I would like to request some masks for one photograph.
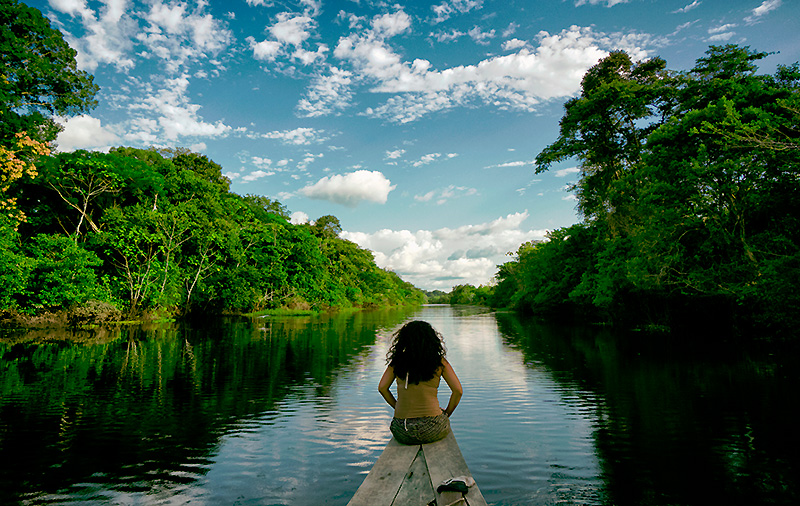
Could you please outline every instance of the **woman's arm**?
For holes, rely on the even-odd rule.
[[[395,375],[392,367],[388,365],[378,385],[378,390],[389,405],[393,408],[395,408],[397,402],[394,396],[390,390],[390,388],[395,379]]]
[[[451,390],[451,394],[447,408],[443,410],[447,416],[451,416],[459,403],[463,393],[463,388],[454,370],[448,361],[444,358],[442,359],[443,367],[442,375]]]

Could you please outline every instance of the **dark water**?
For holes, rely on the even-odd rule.
[[[796,428],[799,378],[796,353],[734,352],[723,344],[700,346],[693,340],[678,346],[637,338],[616,339],[605,330],[546,326],[476,308],[429,306],[411,311],[364,312],[332,316],[223,320],[192,326],[173,325],[61,335],[41,333],[0,339],[0,504],[175,505],[345,505],[389,439],[390,409],[376,392],[391,332],[408,318],[426,319],[445,335],[449,358],[464,384],[465,395],[451,422],[461,449],[486,499],[492,504],[693,505],[800,504],[800,438]]]

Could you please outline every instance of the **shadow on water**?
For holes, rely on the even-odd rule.
[[[397,325],[408,313],[405,309],[305,317],[240,319],[222,319],[196,326],[173,324],[64,333],[49,332],[0,340],[0,505],[75,502],[102,502],[120,494],[141,493],[189,484],[207,473],[223,436],[243,420],[274,409],[296,385],[313,385],[314,395],[325,395],[337,370],[375,344],[377,330]]]
[[[544,367],[570,391],[590,392],[595,405],[593,437],[605,484],[607,505],[735,505],[800,504],[800,443],[795,412],[799,399],[800,374],[795,365],[797,354],[795,349],[780,352],[734,348],[693,335],[678,343],[642,334],[620,336],[603,329],[555,327],[519,319],[510,314],[497,314],[497,321],[506,346],[520,350],[528,367]]]

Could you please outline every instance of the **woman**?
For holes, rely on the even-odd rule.
[[[451,365],[445,358],[445,352],[440,334],[425,321],[411,321],[395,333],[393,342],[387,355],[387,367],[379,383],[378,390],[390,406],[395,410],[390,429],[396,440],[403,444],[422,444],[437,441],[444,438],[450,431],[449,417],[457,407],[463,392],[462,386]],[[442,376],[452,392],[446,408],[440,408],[437,396],[438,387]],[[396,378],[397,385],[397,400],[389,389]]]

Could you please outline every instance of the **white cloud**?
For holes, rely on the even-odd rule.
[[[332,55],[342,61],[338,68],[353,68],[347,86],[371,85],[371,92],[390,95],[383,103],[367,107],[362,114],[368,116],[382,118],[395,123],[407,123],[433,113],[459,107],[469,107],[483,103],[502,110],[518,110],[533,112],[545,101],[572,96],[579,91],[581,79],[587,70],[614,49],[624,49],[636,61],[649,56],[645,47],[662,45],[666,39],[658,39],[646,34],[595,32],[593,28],[574,26],[557,33],[540,32],[535,39],[535,47],[529,42],[513,39],[503,44],[506,51],[517,50],[510,54],[489,57],[475,64],[457,66],[440,70],[434,69],[430,61],[420,58],[406,60],[390,45],[388,37],[409,31],[411,21],[401,9],[394,13],[374,18],[369,29],[361,28],[340,39]],[[496,34],[494,30],[486,32],[475,26],[469,33],[474,40],[483,43]],[[464,34],[456,30],[429,34],[440,42],[454,40]],[[315,110],[310,100],[301,104],[301,109]],[[328,109],[320,108],[319,114],[325,114]]]
[[[732,28],[734,28],[738,25],[734,24],[727,24],[716,27],[710,28],[707,33],[718,33],[728,31]]]
[[[144,56],[154,56],[162,61],[166,70],[171,73],[179,72],[192,62],[211,61],[210,58],[218,54],[229,45],[232,39],[232,34],[223,23],[204,11],[207,4],[200,1],[194,11],[188,13],[186,3],[171,3],[167,4],[157,1],[151,4],[150,11],[144,14],[144,19],[148,24],[144,31],[139,33],[136,38],[148,49]]]
[[[469,196],[478,195],[478,189],[461,186],[450,185],[442,189],[434,190],[421,195],[414,196],[414,200],[421,202],[428,202],[434,200],[439,206],[454,198],[465,196]]]
[[[349,207],[355,207],[364,200],[383,204],[388,200],[388,194],[397,187],[379,171],[358,170],[344,175],[335,175],[324,177],[312,185],[301,188],[300,193],[312,199],[326,200]]]
[[[495,274],[498,264],[508,261],[506,253],[516,251],[521,243],[533,240],[543,240],[547,230],[534,230],[523,228],[523,222],[530,216],[526,211],[507,215],[487,223],[434,230],[381,230],[371,234],[345,231],[340,236],[374,252],[376,263],[380,266],[394,271],[404,279],[421,288],[449,290],[454,285],[468,283],[476,285],[489,283]]]
[[[709,28],[708,33],[712,35],[706,40],[710,42],[715,42],[726,41],[730,39],[736,33],[730,30],[736,27],[736,24],[727,24],[716,27]]]
[[[256,170],[242,177],[241,179],[246,182],[250,182],[275,174],[272,171]]]
[[[576,0],[575,3],[576,6],[579,6],[587,4],[596,5],[606,4],[606,7],[612,7],[619,4],[627,3],[630,0]]]
[[[502,43],[502,49],[506,51],[518,49],[529,46],[527,42],[516,38],[513,38]]]
[[[734,32],[727,32],[725,33],[721,33],[711,36],[707,38],[707,42],[722,42],[730,40],[735,34]]]
[[[309,29],[315,27],[315,21],[310,17],[303,14],[299,14],[287,12],[284,12],[277,15],[277,22],[268,28],[268,30],[278,42],[298,46],[311,36]]]
[[[293,62],[298,62],[305,66],[309,66],[319,61],[324,61],[329,48],[326,44],[317,43],[315,49],[311,50],[305,47],[305,43],[317,32],[318,24],[314,18],[318,13],[320,5],[312,0],[304,0],[300,2],[307,7],[303,13],[289,12],[282,12],[276,15],[274,23],[266,28],[272,38],[258,41],[254,37],[250,36],[245,39],[253,51],[253,57],[258,60],[270,62],[274,62],[281,58],[289,58]]]
[[[398,12],[375,16],[372,21],[372,30],[375,35],[386,37],[391,37],[403,33],[411,27],[411,18],[402,10],[396,11]]]
[[[435,160],[441,157],[443,155],[440,153],[431,153],[422,156],[419,160],[411,164],[415,167],[418,167],[432,163]]]
[[[435,17],[431,22],[435,24],[443,22],[450,18],[455,13],[466,13],[474,9],[481,9],[483,6],[483,0],[450,0],[431,7],[434,13]]]
[[[512,161],[510,162],[506,162],[498,164],[488,166],[484,167],[487,169],[492,168],[499,168],[518,167],[535,164],[535,161]],[[512,149],[508,151],[513,151]]]
[[[517,23],[513,22],[512,21],[504,31],[503,29],[502,36],[505,38],[510,36],[516,32],[520,25]]]
[[[511,54],[492,57],[473,65],[458,66],[441,71],[431,70],[429,61],[417,59],[410,63],[404,62],[383,41],[365,36],[352,36],[341,41],[335,52],[336,56],[352,63],[364,78],[377,81],[373,91],[394,94],[384,104],[366,109],[364,115],[384,118],[392,122],[406,123],[435,112],[468,105],[478,101],[490,104],[500,109],[512,109],[534,111],[542,101],[571,96],[579,91],[581,80],[587,69],[608,54],[608,50],[617,48],[624,49],[635,59],[643,59],[647,54],[640,45],[654,42],[648,36],[635,34],[611,34],[595,33],[591,28],[574,26],[557,34],[542,32],[537,36],[539,45],[533,51],[525,48]]]
[[[307,170],[309,164],[320,158],[324,158],[324,154],[320,153],[320,154],[305,153],[301,161],[297,164],[297,168],[303,171]]]
[[[568,176],[569,175],[577,173],[580,171],[577,167],[572,167],[570,168],[561,169],[556,171],[555,170],[554,176],[559,178]]]
[[[404,66],[400,59],[385,42],[385,37],[402,33],[401,29],[407,29],[410,25],[410,19],[403,11],[399,11],[394,14],[377,17],[373,20],[373,28],[363,33],[355,33],[340,39],[338,44],[334,51],[334,56],[351,63],[367,78],[389,79],[403,71]],[[385,16],[394,16],[389,19]]]
[[[163,88],[136,103],[129,106],[129,114],[134,117],[129,121],[128,133],[124,137],[129,140],[137,140],[144,143],[173,143],[184,137],[208,137],[213,138],[227,135],[233,129],[221,121],[210,123],[201,119],[198,113],[202,106],[191,103],[187,97],[189,82],[188,75],[183,76],[165,80]],[[141,113],[145,113],[156,117],[145,116]]]
[[[476,26],[468,31],[468,34],[476,43],[486,45],[490,44],[489,39],[495,38],[495,30],[493,29],[487,32],[483,32],[480,27]]]
[[[325,130],[317,130],[312,128],[300,127],[293,130],[274,131],[261,135],[265,138],[281,140],[284,144],[305,145],[323,142],[329,138],[323,135]]]
[[[782,0],[765,0],[757,7],[753,9],[751,15],[744,19],[746,22],[751,23],[758,21],[761,17],[776,9],[780,7],[782,3]]]
[[[439,42],[446,43],[452,42],[467,34],[455,29],[453,29],[449,32],[440,31],[438,32],[429,34],[433,37]]]
[[[50,0],[49,3],[53,8],[61,12],[72,16],[79,15],[83,17],[93,16],[93,12],[88,9],[85,0]]]
[[[79,69],[94,71],[101,64],[111,64],[121,71],[127,71],[134,67],[134,61],[129,55],[133,48],[133,39],[139,30],[138,22],[127,13],[128,7],[128,0],[108,0],[100,11],[96,12],[88,7],[85,0],[53,0],[50,5],[55,9],[71,16],[78,16],[84,32],[81,37],[68,32],[64,33],[65,39],[78,53],[76,59]]]
[[[397,149],[399,150],[390,151],[386,151],[385,158],[388,159],[397,159],[401,157],[406,151],[405,149]]]
[[[307,213],[300,211],[296,211],[291,214],[290,219],[290,223],[297,225],[300,224],[304,224],[309,222],[309,216]]]
[[[247,40],[253,52],[253,56],[258,60],[274,61],[281,51],[281,44],[276,41],[266,40],[258,42],[252,37],[248,37]]]
[[[77,149],[94,149],[103,151],[107,151],[111,146],[119,141],[118,136],[110,130],[102,126],[100,119],[94,118],[88,115],[81,115],[61,121],[65,129],[58,134],[56,141],[59,151],[64,152],[73,151]]]
[[[690,11],[698,7],[702,2],[703,1],[698,0],[694,0],[692,3],[685,6],[674,11],[672,12],[675,13],[685,13]]]
[[[351,88],[353,74],[346,70],[342,70],[334,66],[330,66],[327,75],[318,75],[308,89],[304,98],[299,101],[297,107],[300,117],[314,117],[337,113],[349,106],[353,95]]]

